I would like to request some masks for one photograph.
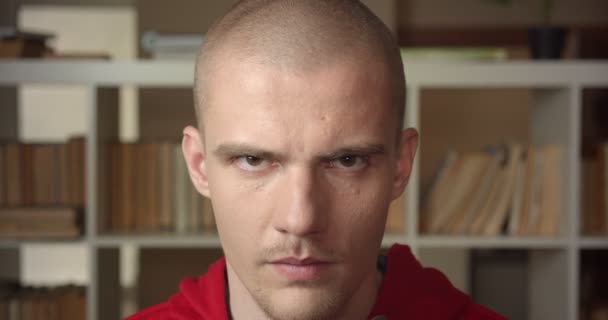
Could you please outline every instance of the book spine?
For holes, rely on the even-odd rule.
[[[34,197],[34,181],[33,154],[33,150],[34,146],[30,144],[20,144],[20,151],[21,149],[20,156],[21,166],[20,166],[22,181],[22,188],[21,193],[22,197],[20,205],[33,205],[35,200]]]
[[[188,202],[186,198],[187,190],[187,182],[188,184],[186,166],[182,155],[182,151],[180,145],[174,145],[172,150],[173,152],[173,161],[175,177],[173,188],[174,209],[175,225],[175,232],[179,234],[187,233],[188,218],[187,220],[187,204]]]
[[[161,231],[167,231],[171,229],[173,222],[171,216],[173,196],[171,190],[172,188],[174,175],[172,171],[172,162],[171,143],[162,143],[160,146],[160,178],[159,182],[160,192],[160,219],[159,226]]]
[[[398,198],[392,201],[389,207],[387,215],[387,219],[385,229],[385,233],[397,233],[402,234],[405,232],[406,210],[406,192],[403,192]]]
[[[6,172],[5,149],[6,149],[5,145],[1,144],[0,145],[0,206],[6,206],[7,204],[7,194],[6,196],[7,184],[8,178]]]

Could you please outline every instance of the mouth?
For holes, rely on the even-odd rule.
[[[271,261],[271,265],[274,271],[289,281],[296,282],[300,282],[311,281],[320,278],[330,267],[333,264],[329,261],[312,258],[301,258],[289,257]]]

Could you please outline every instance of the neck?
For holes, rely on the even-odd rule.
[[[228,262],[226,264],[228,281],[229,309],[232,320],[240,320],[244,319],[259,320],[267,320],[268,316],[260,307],[236,274]],[[376,300],[382,281],[383,277],[381,272],[377,271],[370,273],[361,283],[350,299],[345,305],[340,315],[331,319],[341,320],[360,319],[366,319],[375,304]]]

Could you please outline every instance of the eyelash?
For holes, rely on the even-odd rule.
[[[348,155],[343,155],[335,158],[330,161],[329,160],[330,167],[335,168],[336,168],[336,166],[332,164],[338,162],[347,158],[354,158],[360,162],[356,169],[355,169],[351,167],[345,167],[342,169],[348,170],[357,171],[357,169],[361,169],[364,168],[369,165],[369,158],[371,158],[367,155],[347,154]]]
[[[267,167],[265,166],[260,170],[249,170],[245,168],[241,165],[240,166],[239,161],[243,161],[248,162],[246,161],[250,158],[254,158],[262,162],[269,161],[271,161],[258,156],[245,154],[246,155],[240,155],[231,157],[230,160],[230,164],[234,164],[242,170],[253,173],[255,173],[263,171]],[[267,165],[272,167],[272,164]]]
[[[342,169],[346,171],[357,171],[363,169],[369,165],[371,156],[367,155],[347,154],[331,159],[327,161],[327,166],[330,168]],[[253,173],[262,172],[266,168],[272,166],[272,163],[260,170],[249,170],[238,164],[239,161],[247,161],[249,157],[255,158],[263,162],[266,161],[272,161],[253,155],[245,154],[231,157],[230,156],[229,163],[234,164],[242,170]],[[356,163],[354,167],[340,167],[339,164],[340,161],[347,158],[354,158],[361,163]]]

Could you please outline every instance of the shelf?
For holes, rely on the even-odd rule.
[[[39,246],[62,246],[85,245],[87,240],[81,239],[50,239],[46,240],[36,239],[31,240],[0,240],[0,248],[6,249],[10,249],[12,248],[16,249],[20,248],[24,246],[32,245]]]
[[[575,84],[587,87],[608,87],[608,61],[539,62],[524,60],[521,61],[495,62],[472,61],[468,62],[425,62],[405,61],[405,70],[408,85],[421,87],[482,88],[508,87],[515,88],[552,88],[569,86]],[[133,85],[143,86],[186,87],[192,86],[193,78],[194,62],[182,61],[156,61],[146,60],[124,61],[46,61],[31,59],[14,60],[5,59],[0,61],[0,84],[7,85],[23,83],[42,83],[110,86]]]
[[[134,245],[141,247],[155,247],[180,248],[189,247],[212,248],[221,248],[220,240],[217,235],[187,235],[159,234],[157,235],[114,235],[98,236],[94,242],[99,247],[118,247],[125,244]],[[396,243],[405,244],[408,242],[408,238],[401,235],[389,234],[383,238],[382,247],[387,248]]]
[[[156,234],[154,235],[114,235],[98,236],[94,242],[99,247],[118,247],[122,245],[135,245],[141,247],[184,248],[184,247],[207,248],[220,248],[220,242],[218,236],[213,234],[197,235]]]
[[[590,236],[585,236],[587,237],[584,237],[579,241],[581,249],[608,249],[608,236],[598,236],[594,237]]]
[[[467,236],[421,236],[416,240],[419,248],[477,248],[481,249],[486,248],[509,249],[562,249],[568,247],[568,239],[559,238],[517,237],[519,238],[505,237],[489,237]]]

